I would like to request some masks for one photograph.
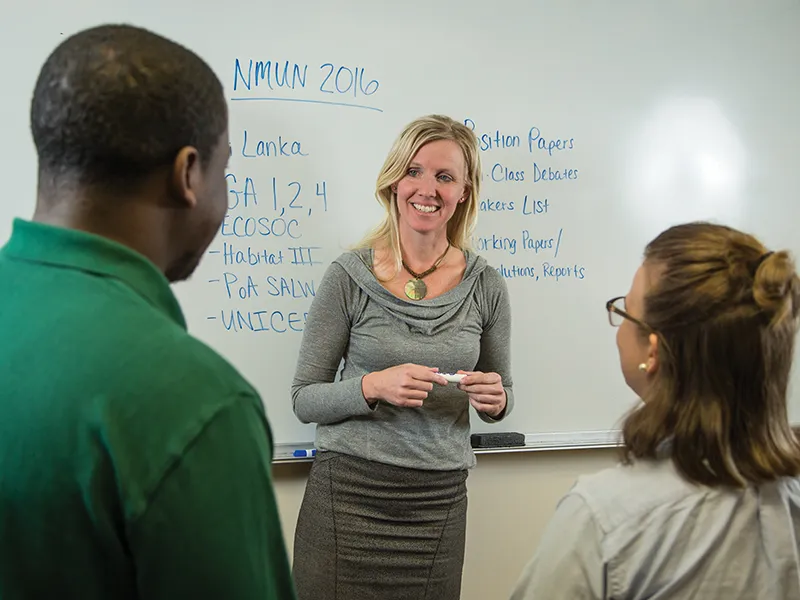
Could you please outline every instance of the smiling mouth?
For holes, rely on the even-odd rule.
[[[410,203],[415,209],[416,211],[427,214],[431,214],[436,212],[440,210],[440,206],[429,205],[425,205],[414,203]]]

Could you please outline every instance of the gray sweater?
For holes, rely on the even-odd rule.
[[[309,312],[292,387],[293,410],[302,423],[316,422],[316,447],[393,465],[426,470],[453,470],[474,467],[475,459],[469,440],[470,429],[468,396],[453,385],[443,386],[436,384],[421,408],[397,407],[381,400],[371,408],[362,396],[361,379],[365,374],[405,363],[414,363],[439,368],[442,373],[475,370],[500,373],[507,395],[507,406],[500,419],[508,415],[514,406],[510,368],[510,308],[506,282],[481,256],[465,251],[466,271],[460,284],[438,297],[420,301],[402,300],[384,288],[367,266],[373,264],[370,250],[344,253],[330,265],[323,278]],[[485,422],[496,422],[491,417],[478,413]],[[336,377],[343,359],[341,377]]]

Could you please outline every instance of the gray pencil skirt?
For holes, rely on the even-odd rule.
[[[324,452],[317,455],[310,473],[296,528],[293,557],[293,574],[299,600],[458,600],[460,595],[465,539],[467,502],[466,487],[467,471],[424,471],[387,465],[333,452]]]

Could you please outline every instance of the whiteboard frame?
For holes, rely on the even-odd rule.
[[[617,430],[598,430],[594,431],[541,433],[533,434],[525,434],[525,446],[497,448],[474,448],[475,455],[484,454],[517,453],[524,452],[575,450],[614,448],[621,446],[621,432]],[[312,462],[315,457],[293,457],[294,450],[307,450],[314,449],[314,443],[306,444],[275,444],[272,463],[276,464]]]

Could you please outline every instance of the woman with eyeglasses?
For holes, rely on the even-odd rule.
[[[622,429],[622,465],[579,480],[561,502],[512,595],[512,600],[643,599],[738,599],[783,600],[800,597],[800,442],[787,417],[787,394],[800,306],[800,284],[792,258],[786,251],[770,252],[753,236],[719,225],[695,223],[671,227],[649,243],[628,295],[608,301],[606,308],[612,325],[617,326],[617,341],[623,377],[644,403],[628,414]]]

